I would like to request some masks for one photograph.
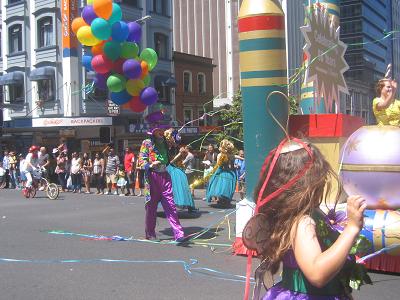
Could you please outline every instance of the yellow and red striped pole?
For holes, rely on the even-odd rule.
[[[238,19],[240,62],[241,88],[243,100],[244,142],[246,164],[246,199],[254,201],[253,193],[258,180],[260,170],[265,157],[272,148],[276,147],[285,134],[267,112],[266,103],[266,98],[270,92],[277,90],[287,94],[287,74],[285,28],[285,16],[279,4],[272,0],[244,0],[241,6]],[[286,124],[287,117],[287,101],[280,96],[273,95],[268,103],[273,114],[282,124]]]

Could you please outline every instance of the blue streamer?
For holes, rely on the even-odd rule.
[[[123,263],[146,264],[178,264],[182,266],[185,272],[189,275],[196,275],[206,277],[210,277],[221,280],[244,283],[246,276],[232,274],[216,270],[210,268],[200,267],[192,267],[199,263],[197,259],[189,259],[189,263],[183,260],[137,260],[115,259],[85,259],[81,260],[77,259],[51,260],[36,260],[20,259],[4,258],[0,258],[0,263],[22,263],[45,264],[74,264],[81,263],[79,264],[102,263]],[[254,284],[254,278],[251,278],[251,283]]]

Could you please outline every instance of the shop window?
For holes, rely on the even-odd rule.
[[[9,102],[12,103],[19,103],[24,102],[24,85],[23,83],[19,83],[19,84],[8,85],[8,90]]]
[[[161,33],[155,33],[154,36],[154,40],[155,50],[157,53],[159,59],[168,59],[168,37],[165,35]]]
[[[38,97],[39,101],[44,101],[44,102],[48,101],[52,101],[55,99],[54,86],[54,80],[50,79],[47,79],[43,80],[39,80],[37,81],[38,89]]]
[[[183,74],[183,81],[184,93],[191,93],[192,91],[192,73],[189,71],[184,71]]]
[[[206,93],[206,89],[205,74],[203,73],[198,73],[197,77],[198,81],[198,91],[199,95],[205,95]]]
[[[207,124],[207,120],[206,118],[208,117],[204,116],[203,116],[205,112],[203,109],[200,109],[198,110],[199,126],[206,126]],[[203,119],[201,119],[199,118],[203,117]]]
[[[52,17],[44,17],[38,21],[38,46],[39,48],[44,47],[46,47],[50,46],[54,44],[53,35],[53,22]]]
[[[18,25],[11,26],[9,29],[9,54],[17,53],[18,52],[22,51],[22,25],[18,24]]]
[[[185,124],[193,120],[193,110],[188,108],[186,109],[184,109],[184,124]],[[189,125],[191,125],[190,123]]]
[[[162,15],[167,16],[167,7],[168,1],[164,0],[153,0],[153,11],[158,14]]]

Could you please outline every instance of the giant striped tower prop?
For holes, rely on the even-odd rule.
[[[267,112],[266,99],[269,93],[277,90],[287,94],[287,72],[285,30],[285,19],[284,14],[278,2],[271,0],[244,0],[241,6],[238,19],[240,62],[241,88],[243,100],[244,142],[246,165],[246,202],[254,202],[253,193],[258,180],[261,167],[265,158],[269,151],[278,145],[285,134]],[[282,124],[286,124],[288,110],[286,100],[279,96],[273,95],[268,103],[273,114]],[[236,247],[241,241],[242,228],[249,218],[249,210],[243,215],[239,208],[237,215],[236,234],[237,240]],[[239,250],[235,252],[244,254]]]
[[[323,101],[320,102],[318,106],[314,107],[315,92],[313,83],[311,82],[309,83],[303,83],[301,89],[301,97],[299,105],[300,109],[303,114],[310,114],[317,113],[315,114],[325,113],[326,111],[325,105]],[[339,24],[340,12],[340,0],[305,0],[306,11],[309,11],[311,5],[320,5],[326,8],[336,26]],[[308,63],[306,56],[304,54],[303,62],[306,67]]]

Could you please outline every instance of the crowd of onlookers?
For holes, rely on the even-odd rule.
[[[28,165],[35,169],[34,165],[42,171],[42,176],[58,183],[62,192],[70,191],[74,193],[87,193],[123,195],[135,195],[135,187],[139,192],[138,197],[143,194],[145,170],[138,163],[138,153],[134,154],[132,147],[126,147],[123,153],[117,154],[112,144],[107,145],[103,151],[91,154],[68,150],[65,140],[61,140],[61,144],[49,153],[45,147],[30,148],[27,156],[11,151],[5,150],[0,160],[0,181],[5,181],[5,188],[23,188],[27,180],[26,176]],[[196,177],[206,176],[216,163],[218,154],[211,143],[205,153],[194,153],[190,145],[179,148],[182,159],[178,165],[183,169],[188,178],[189,183],[193,182]],[[244,154],[242,150],[238,153],[243,159],[236,159],[234,165],[238,178],[240,191],[244,190]],[[26,162],[28,157],[30,163]]]

